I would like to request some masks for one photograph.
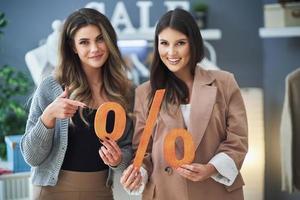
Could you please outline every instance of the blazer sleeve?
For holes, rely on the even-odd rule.
[[[241,93],[237,83],[232,74],[230,74],[227,79],[226,84],[225,93],[226,105],[226,135],[227,135],[226,139],[221,142],[217,150],[216,154],[223,152],[227,154],[231,158],[232,158],[235,163],[236,167],[240,170],[245,157],[248,150],[248,127],[247,120],[246,111]]]
[[[134,108],[135,122],[135,126],[132,145],[134,153],[135,154],[137,150],[145,125],[147,117],[148,111],[148,102],[146,93],[142,90],[146,88],[137,87],[136,91]],[[149,142],[145,155],[144,154],[143,166],[146,170],[149,176],[152,172],[153,167],[151,158],[152,144],[152,137],[151,135]]]
[[[35,92],[32,101],[29,114],[27,121],[25,132],[21,139],[20,144],[21,151],[25,161],[31,166],[37,166],[41,164],[47,157],[51,151],[54,133],[54,128],[50,129],[46,128],[42,122],[40,117],[45,109],[48,105],[47,102],[49,102],[49,97],[46,92],[50,91],[45,79],[40,85]]]

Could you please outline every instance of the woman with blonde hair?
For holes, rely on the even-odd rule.
[[[130,114],[132,99],[131,84],[127,78],[125,66],[118,48],[116,34],[108,18],[94,9],[82,8],[72,13],[65,21],[62,33],[60,47],[60,63],[54,74],[44,79],[40,84],[34,94],[26,127],[26,131],[21,140],[21,151],[26,161],[32,168],[33,199],[113,199],[111,187],[112,183],[112,171],[117,170],[123,170],[131,159],[132,120],[127,117],[126,127],[123,136],[116,142],[110,139],[98,140],[94,130],[94,119],[97,108],[102,104],[109,101],[120,103],[126,111]],[[108,113],[106,129],[109,133],[114,127],[114,113]]]

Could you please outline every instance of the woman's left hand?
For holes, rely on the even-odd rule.
[[[186,165],[182,165],[182,166],[175,169],[177,173],[186,178],[192,181],[203,181],[205,180],[214,174],[218,172],[217,171],[213,165],[209,163],[207,164],[191,163],[193,164]]]
[[[103,145],[99,150],[99,154],[105,164],[110,166],[115,167],[120,164],[120,163],[122,159],[122,152],[118,145],[115,141],[110,139],[107,139],[100,143],[104,144]]]

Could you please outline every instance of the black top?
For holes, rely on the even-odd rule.
[[[97,109],[92,109],[87,108],[83,110],[83,115],[85,119],[90,125],[85,124],[80,117],[79,111],[76,112],[72,118],[73,124],[70,124],[68,130],[68,143],[66,152],[63,163],[61,169],[65,170],[87,172],[91,172],[100,171],[108,169],[108,167],[103,161],[100,156],[98,151],[102,145],[99,140],[95,132],[94,127],[94,120]],[[114,113],[109,111],[107,119],[107,124],[106,126],[107,132],[111,132],[113,130],[114,120]]]

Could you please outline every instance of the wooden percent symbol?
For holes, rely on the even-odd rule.
[[[95,116],[94,125],[95,131],[98,137],[103,140],[107,137],[115,141],[121,138],[124,132],[126,124],[126,115],[124,110],[120,104],[113,102],[108,102],[101,105],[98,109]],[[167,162],[170,166],[175,168],[179,167],[183,164],[189,164],[193,161],[195,153],[195,148],[191,134],[184,129],[173,129],[167,135],[164,141],[164,156]],[[156,122],[157,116],[159,112],[163,98],[165,93],[165,89],[156,90],[149,112],[146,122],[134,160],[133,165],[138,168],[142,166],[143,159],[147,149],[153,128]],[[180,160],[176,158],[175,146],[176,138],[181,137],[184,143],[184,156]],[[106,128],[106,124],[107,116],[109,111],[113,111],[115,114],[114,127],[112,133],[107,133]]]

